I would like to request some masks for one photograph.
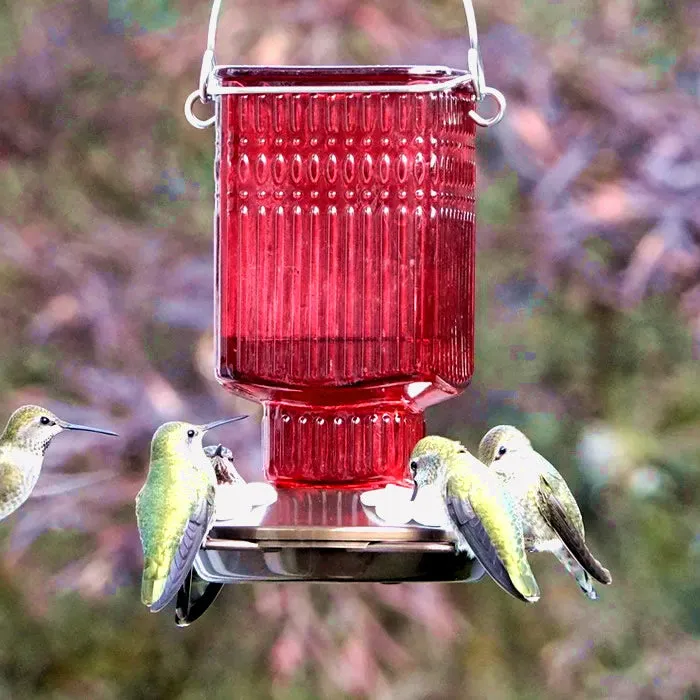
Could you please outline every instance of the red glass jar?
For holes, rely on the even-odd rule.
[[[266,477],[278,485],[357,487],[405,480],[409,451],[424,434],[423,408],[458,393],[469,381],[473,371],[475,126],[468,112],[475,106],[469,82],[457,88],[418,93],[223,94],[217,105],[217,247],[218,379],[226,388],[264,404],[263,433]],[[222,86],[401,85],[444,82],[461,73],[442,68],[239,68],[219,68],[216,77]]]

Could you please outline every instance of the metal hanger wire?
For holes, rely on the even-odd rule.
[[[497,124],[503,117],[506,106],[505,96],[499,91],[486,85],[482,60],[479,50],[477,25],[472,0],[463,0],[468,32],[469,48],[467,54],[467,70],[459,73],[453,78],[441,82],[419,83],[408,85],[364,85],[240,86],[224,85],[216,77],[217,70],[224,67],[237,68],[250,68],[250,66],[220,66],[216,64],[215,57],[216,36],[222,0],[213,0],[208,30],[207,46],[202,59],[198,89],[189,95],[185,103],[185,115],[190,124],[202,130],[215,122],[216,116],[203,120],[194,115],[193,106],[196,99],[205,105],[221,95],[238,94],[310,94],[333,93],[424,93],[450,90],[467,83],[471,84],[475,101],[480,102],[489,95],[497,102],[497,113],[489,118],[482,117],[474,109],[469,112],[470,117],[480,126],[487,127]],[[325,68],[338,68],[338,66],[325,66]],[[310,67],[297,67],[302,70]]]

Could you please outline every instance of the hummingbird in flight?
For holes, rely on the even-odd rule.
[[[514,503],[495,475],[459,442],[438,436],[429,436],[420,440],[413,449],[409,463],[414,482],[413,500],[421,486],[437,483],[445,510],[445,528],[455,536],[457,552],[464,551],[479,562],[486,572],[505,592],[522,601],[535,602],[540,598],[539,589],[527,559],[523,541],[523,527]]]
[[[202,437],[210,430],[248,417],[239,416],[202,425],[195,425],[184,422],[168,422],[158,427],[152,439],[149,469],[146,481],[136,498],[136,517],[144,555],[144,565],[141,593],[142,602],[153,612],[161,611],[188,581],[195,558],[213,523],[215,515],[215,490],[217,479],[215,468],[202,446]]]
[[[4,519],[16,510],[29,498],[39,478],[46,450],[54,437],[64,430],[84,431],[113,436],[118,435],[111,431],[67,422],[59,418],[52,412],[42,407],[34,405],[25,405],[14,411],[0,437],[0,520]]]
[[[526,436],[514,426],[502,425],[493,428],[484,435],[479,446],[479,457],[498,477],[517,505],[523,522],[525,547],[529,552],[551,552],[574,578],[585,595],[593,601],[598,597],[591,579],[607,585],[612,582],[611,574],[593,555],[586,544],[583,520],[575,499],[564,479],[554,466],[535,450]]]

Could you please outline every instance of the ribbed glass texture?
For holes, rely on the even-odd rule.
[[[218,111],[217,145],[218,379],[228,388],[265,404],[264,433],[267,478],[279,484],[360,486],[405,479],[408,453],[424,432],[423,408],[456,393],[469,382],[473,369],[474,250],[474,123],[467,114],[473,105],[467,88],[446,92],[420,93],[225,95]],[[444,80],[455,75],[441,68],[419,73],[407,68],[361,69],[252,69],[221,72],[225,84],[385,84]]]

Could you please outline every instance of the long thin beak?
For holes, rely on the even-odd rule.
[[[419,486],[417,482],[414,482],[414,486],[412,494],[410,501],[414,501],[416,497],[418,492]]]
[[[205,432],[226,424],[236,422],[244,419],[248,417],[246,414],[242,416],[238,416],[233,418],[221,419],[201,426],[201,431]]]
[[[91,432],[101,434],[119,437],[117,433],[107,430],[86,426],[78,424],[69,423],[64,421],[58,421],[58,424],[64,429],[70,430]]]

